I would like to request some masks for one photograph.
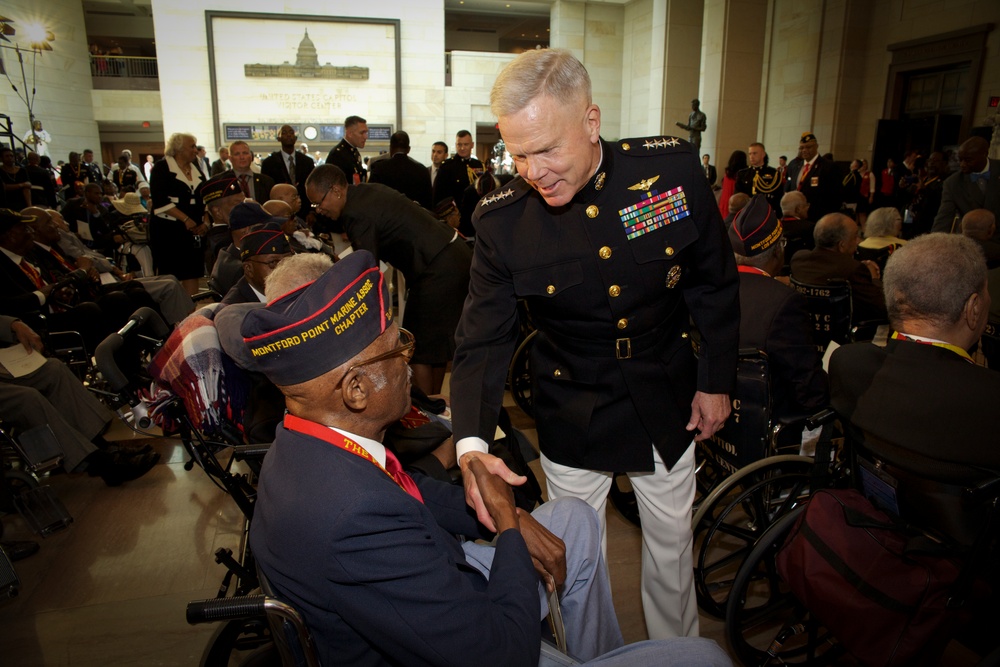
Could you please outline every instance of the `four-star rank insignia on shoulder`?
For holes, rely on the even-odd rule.
[[[691,152],[691,145],[686,141],[680,138],[672,136],[662,136],[658,137],[635,138],[622,140],[617,143],[618,150],[626,154],[635,155],[669,154],[675,152]]]

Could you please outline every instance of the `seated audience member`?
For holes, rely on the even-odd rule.
[[[254,225],[263,224],[272,217],[256,202],[242,202],[233,208],[229,216],[230,244],[220,251],[212,270],[209,285],[213,289],[224,295],[232,288],[243,274],[242,262],[240,258],[239,243]]]
[[[813,232],[815,225],[808,217],[808,212],[810,205],[804,194],[797,190],[793,190],[783,195],[780,202],[782,218],[781,219],[783,234],[787,241],[786,254],[789,257],[799,250],[806,249],[810,250],[814,248]]]
[[[125,193],[124,198],[112,201],[113,208],[109,211],[111,224],[116,234],[122,237],[120,252],[127,257],[132,265],[137,267],[143,276],[151,276],[155,275],[152,253],[148,243],[149,225],[147,209],[141,204],[141,196],[134,192]]]
[[[31,185],[32,195],[32,203],[37,206],[53,207],[57,205],[55,182],[49,170],[41,166],[41,157],[33,151],[28,153],[26,168]]]
[[[336,261],[337,257],[333,248],[314,235],[308,224],[298,213],[301,208],[301,199],[296,187],[286,183],[281,183],[274,186],[271,191],[272,199],[264,203],[264,207],[272,216],[288,218],[284,231],[289,235],[289,242],[295,252],[323,252]],[[284,203],[288,209],[279,207],[277,202]]]
[[[895,332],[884,348],[863,342],[841,347],[833,353],[830,364],[832,406],[865,432],[933,460],[967,465],[972,476],[984,468],[1000,472],[1000,449],[996,445],[996,435],[1000,430],[1000,374],[974,364],[968,352],[977,344],[986,326],[991,301],[987,288],[987,272],[983,254],[975,242],[962,236],[936,233],[918,237],[894,253],[887,264],[884,285],[890,323]]]
[[[212,269],[217,261],[220,252],[230,240],[229,217],[234,207],[244,201],[245,197],[238,181],[232,172],[226,172],[205,182],[199,187],[198,192],[204,206],[205,221],[209,228],[205,240],[205,255],[206,269]]]
[[[409,405],[408,363],[414,340],[392,322],[389,292],[371,253],[358,250],[336,264],[319,279],[248,313],[241,325],[246,347],[257,365],[284,393],[287,412],[262,469],[250,542],[261,569],[278,592],[303,613],[323,665],[462,664],[479,655],[498,665],[539,665],[541,574],[545,585],[560,592],[570,654],[587,661],[622,646],[602,557],[596,514],[578,499],[563,499],[547,503],[531,514],[515,508],[510,488],[477,460],[470,464],[498,533],[494,546],[456,540],[454,535],[491,538],[466,505],[463,488],[403,472],[397,459],[380,442],[388,426],[406,413]],[[602,664],[632,664],[643,659],[653,664],[730,664],[719,648],[707,640],[683,639],[626,646]],[[285,345],[291,327],[308,333],[297,344]],[[692,653],[670,656],[675,649]]]
[[[158,462],[160,456],[147,447],[143,449],[123,449],[106,441],[102,436],[115,415],[91,394],[65,364],[55,359],[47,359],[39,368],[26,375],[15,378],[0,364],[0,410],[5,426],[11,426],[21,431],[48,424],[60,446],[63,457],[62,466],[66,472],[88,471],[91,476],[101,476],[109,487],[143,476]],[[21,344],[29,354],[42,355],[42,339],[23,321],[0,314],[0,345]]]
[[[988,269],[994,269],[1000,267],[1000,243],[994,240],[996,232],[996,219],[994,213],[986,209],[975,209],[965,214],[961,221],[961,230],[963,235],[974,240],[979,244],[985,255]]]
[[[776,418],[809,414],[828,404],[828,385],[818,350],[813,341],[812,325],[804,297],[775,278],[784,263],[784,247],[781,224],[763,195],[757,195],[738,214],[728,230],[740,276],[740,312],[753,315],[740,320],[740,348],[756,348],[765,352],[768,356],[773,412]]]
[[[281,226],[286,221],[282,218],[272,218],[269,222],[259,227],[252,228],[240,241],[240,251],[243,268],[243,275],[229,291],[221,302],[224,304],[266,302],[265,289],[268,276],[282,260],[293,255]]]
[[[436,204],[433,212],[435,217],[454,229],[459,229],[461,222],[461,214],[453,198],[447,197]]]
[[[872,260],[878,265],[880,272],[884,269],[888,257],[897,249],[906,243],[902,236],[902,217],[897,209],[890,207],[882,207],[871,212],[867,218],[864,228],[864,238],[859,245],[855,257],[861,260]]]
[[[110,212],[111,206],[105,203],[101,184],[89,183],[84,188],[84,196],[67,202],[62,212],[71,231],[79,236],[87,246],[110,257],[124,238],[116,235],[110,224]]]
[[[750,196],[744,193],[735,193],[730,198],[728,204],[728,214],[724,220],[727,227],[731,225],[739,211],[748,204],[750,200]]]
[[[91,280],[103,280],[102,274],[111,274],[115,280],[108,284],[117,284],[136,280],[156,303],[165,321],[173,326],[193,311],[195,304],[174,276],[166,275],[135,278],[123,272],[100,254],[86,248],[80,240],[69,231],[58,212],[31,207],[21,214],[36,218],[32,225],[38,242],[53,248],[75,268],[87,271]]]
[[[90,286],[82,280],[74,280],[72,284],[58,283],[72,270],[71,266],[56,268],[57,259],[36,245],[34,231],[31,226],[32,218],[7,209],[0,210],[0,314],[23,318],[46,317],[49,329],[53,331],[79,331],[88,349],[93,351],[103,338],[123,325],[138,306],[123,292],[91,293]],[[156,307],[153,302],[140,304]]]
[[[851,285],[854,322],[885,320],[886,314],[879,267],[869,259],[861,262],[854,259],[854,254],[860,242],[860,230],[855,222],[843,214],[833,213],[824,216],[817,222],[814,231],[815,249],[799,251],[791,258],[791,277],[799,282],[823,286],[830,280],[847,280]]]

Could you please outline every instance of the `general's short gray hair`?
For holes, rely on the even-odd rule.
[[[977,242],[964,236],[941,233],[934,233],[917,237],[891,254],[886,266],[883,277],[883,287],[890,323],[896,329],[906,320],[926,320],[941,326],[948,326],[957,322],[969,297],[984,290],[987,278],[987,270],[984,253]]]
[[[868,217],[864,229],[864,234],[866,238],[883,236],[894,237],[898,235],[902,223],[902,219],[898,211],[893,207],[881,207],[871,212]]]
[[[333,263],[330,257],[323,253],[300,253],[284,259],[279,263],[268,277],[265,286],[265,298],[269,302],[298,288],[305,284],[316,280],[332,267]]]
[[[173,157],[182,146],[185,139],[188,139],[193,142],[196,142],[196,138],[192,135],[187,133],[173,133],[166,141],[164,149],[164,155]],[[131,151],[127,152],[131,157]]]
[[[795,215],[799,208],[803,206],[807,203],[807,199],[802,192],[796,190],[789,192],[782,196],[780,203],[781,210],[783,216],[791,216]]]
[[[539,49],[524,52],[504,68],[495,81],[490,96],[491,111],[498,117],[505,116],[519,112],[539,95],[546,94],[559,101],[566,102],[582,99],[589,105],[592,101],[591,78],[581,62],[567,50],[557,49]]]

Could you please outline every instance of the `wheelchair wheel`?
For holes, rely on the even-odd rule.
[[[532,379],[529,360],[530,352],[537,332],[534,331],[524,339],[515,352],[508,371],[508,386],[516,405],[524,411],[530,417],[534,417],[532,397]]]
[[[203,653],[200,663],[201,667],[228,667],[232,665],[243,665],[245,661],[253,661],[261,659],[261,655],[274,655],[263,649],[268,645],[273,646],[268,623],[266,617],[233,620],[220,624],[211,637]],[[270,664],[280,665],[280,657],[277,662]]]
[[[784,664],[830,665],[844,654],[844,649],[832,637],[791,594],[776,572],[775,557],[804,506],[800,505],[788,512],[767,529],[750,552],[737,573],[725,612],[727,642],[743,665]]]
[[[23,470],[15,469],[10,469],[3,472],[5,478],[11,492],[14,497],[18,497],[23,493],[38,487],[40,482],[31,474]]]
[[[807,497],[813,459],[802,456],[778,456],[764,459],[741,469],[720,483],[705,499],[696,513],[693,524],[694,542],[694,580],[699,609],[717,618],[723,618],[735,575],[760,536],[779,518],[795,507]]]
[[[695,498],[692,511],[696,511],[711,492],[715,488],[725,479],[728,473],[717,464],[714,459],[708,452],[703,442],[695,443],[696,466],[695,471]]]

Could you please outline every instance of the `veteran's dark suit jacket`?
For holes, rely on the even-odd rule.
[[[842,346],[833,353],[830,363],[831,397],[833,407],[858,427],[884,440],[936,460],[983,467],[1000,472],[1000,449],[997,445],[997,435],[1000,431],[1000,373],[970,363],[952,351],[924,344],[890,339],[884,349],[868,342]]]
[[[607,471],[653,470],[652,442],[668,467],[673,466],[690,444],[693,434],[685,430],[695,392],[730,393],[734,384],[739,322],[738,281],[731,248],[713,196],[691,144],[670,136],[602,142],[603,160],[598,171],[568,205],[554,210],[520,177],[481,199],[474,218],[477,234],[468,299],[456,336],[458,344],[451,381],[455,438],[476,436],[491,442],[518,329],[516,300],[525,299],[539,332],[532,349],[533,397],[541,449],[553,461],[568,466]],[[689,315],[702,335],[700,357],[696,361],[689,334]],[[653,216],[629,238],[626,225],[642,224],[633,215]]]
[[[843,204],[842,177],[835,164],[825,161],[822,157],[817,156],[802,184],[801,190],[810,204],[809,213],[809,219],[815,222],[828,213],[838,212]],[[795,158],[788,165],[786,173],[786,191],[792,191],[797,189],[798,178],[804,162],[801,158]]]
[[[432,187],[428,170],[422,164],[403,153],[397,153],[390,158],[375,161],[371,163],[370,183],[380,183],[388,186],[398,191],[428,210],[431,206]]]
[[[746,272],[740,267],[740,309],[743,314],[740,325],[740,348],[756,348],[767,353],[772,395],[772,409],[776,417],[805,414],[826,406],[829,398],[828,382],[819,353],[814,343],[810,317],[807,310],[805,298],[789,287],[768,276]]]
[[[463,488],[416,475],[424,504],[411,497],[374,464],[330,444],[280,427],[262,468],[250,544],[261,568],[278,593],[302,612],[316,642],[320,663],[325,666],[424,665],[457,665],[481,662],[498,665],[536,665],[539,656],[540,632],[537,578],[521,533],[510,529],[499,536],[489,582],[468,564],[454,533],[479,538],[481,529],[465,503]]]
[[[305,192],[305,183],[315,166],[312,158],[297,150],[293,153],[295,157],[295,176],[296,186],[302,203],[298,215],[304,218],[312,208]],[[287,160],[283,151],[278,150],[263,160],[261,164],[261,173],[266,175],[273,180],[273,184],[284,183],[290,183],[287,165]]]
[[[804,250],[796,253],[791,260],[791,275],[796,281],[816,285],[825,285],[829,279],[846,280],[850,283],[852,292],[853,322],[887,320],[887,314],[881,281],[873,279],[868,268],[851,256],[832,251],[817,248],[813,250]]]
[[[989,180],[984,194],[978,183],[973,183],[968,175],[958,172],[953,173],[944,181],[940,206],[934,219],[932,232],[952,232],[952,223],[956,216],[960,219],[968,212],[975,209],[984,208],[991,211],[1000,219],[1000,160],[989,159]],[[960,232],[960,226],[956,221],[954,232]],[[1000,241],[1000,230],[993,238]]]

